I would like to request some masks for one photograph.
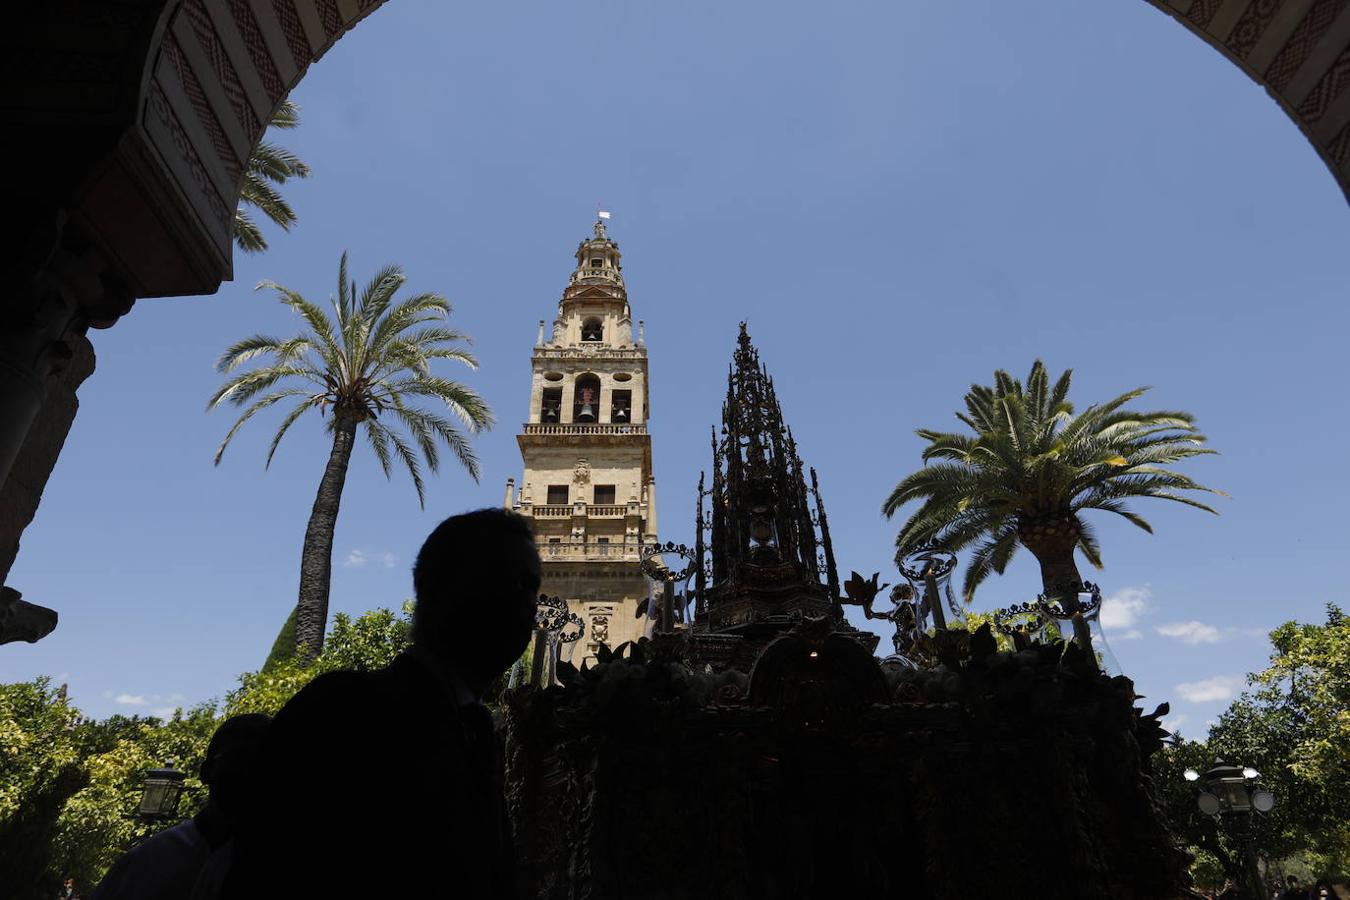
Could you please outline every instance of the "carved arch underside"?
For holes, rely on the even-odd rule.
[[[1350,0],[1147,0],[1212,46],[1266,90],[1306,136],[1332,173],[1343,193],[1350,200]]]
[[[7,122],[46,144],[22,146],[22,156],[7,159],[13,171],[31,171],[36,159],[47,168],[33,176],[30,200],[56,202],[71,212],[72,226],[86,242],[98,246],[139,297],[212,293],[231,272],[231,223],[243,169],[274,108],[334,43],[386,0],[124,0],[51,0],[22,6],[0,41],[11,63]],[[1146,0],[1196,34],[1266,88],[1306,136],[1350,198],[1350,0]]]

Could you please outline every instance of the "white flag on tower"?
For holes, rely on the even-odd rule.
[[[606,220],[611,218],[611,213],[607,211],[598,211],[597,215],[601,219],[606,219]]]

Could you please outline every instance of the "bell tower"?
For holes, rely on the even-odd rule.
[[[617,242],[610,239],[602,216],[576,250],[576,266],[562,295],[550,330],[542,319],[532,357],[532,377],[528,416],[517,439],[525,468],[518,490],[512,478],[506,488],[505,506],[532,518],[543,564],[543,592],[563,598],[585,624],[585,635],[578,643],[564,646],[562,656],[578,664],[604,643],[612,647],[643,636],[647,620],[636,618],[637,603],[651,593],[640,567],[640,547],[656,541],[656,507],[650,436],[647,353],[640,320],[635,336]]]

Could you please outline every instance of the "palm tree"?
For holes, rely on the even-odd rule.
[[[910,501],[922,501],[896,536],[899,553],[930,543],[955,551],[977,543],[965,572],[963,591],[966,603],[991,572],[1002,574],[1020,544],[1038,559],[1046,596],[1064,596],[1073,611],[1077,600],[1065,594],[1066,585],[1082,583],[1074,555],[1075,548],[1097,569],[1102,566],[1099,544],[1089,523],[1079,517],[1082,510],[1095,509],[1113,513],[1151,533],[1151,525],[1127,506],[1126,499],[1155,496],[1215,513],[1211,507],[1178,492],[1190,491],[1220,493],[1166,467],[1185,458],[1211,453],[1189,413],[1177,411],[1138,412],[1124,408],[1148,389],[1135,389],[1077,415],[1067,398],[1072,372],[1067,370],[1052,386],[1042,361],[1034,362],[1026,385],[997,370],[993,387],[973,385],[965,398],[966,412],[956,416],[974,435],[920,429],[916,433],[929,443],[922,454],[926,466],[900,481],[882,506],[888,519]]]
[[[233,228],[236,246],[246,252],[260,252],[266,250],[268,245],[257,225],[244,209],[245,205],[256,208],[285,231],[298,220],[294,212],[273,185],[282,185],[291,177],[306,178],[310,173],[310,168],[292,152],[262,140],[255,149],[246,167]],[[288,99],[283,101],[269,121],[269,129],[292,129],[298,125],[298,107]]]
[[[421,505],[426,500],[419,455],[431,472],[439,470],[438,442],[443,442],[476,482],[480,464],[463,432],[449,417],[409,404],[413,398],[426,398],[441,404],[471,435],[491,426],[493,417],[483,398],[465,385],[432,374],[431,362],[451,359],[476,369],[476,359],[459,345],[471,342],[465,334],[437,324],[450,314],[451,306],[441,295],[423,292],[395,303],[393,297],[406,278],[398,266],[386,266],[372,278],[358,296],[356,284],[348,278],[347,254],[340,261],[337,296],[332,300],[332,318],[296,291],[266,280],[257,287],[275,289],[278,299],[300,316],[306,327],[299,335],[284,339],[259,334],[229,346],[218,362],[218,371],[231,375],[209,400],[208,410],[226,403],[245,408],[214,454],[217,466],[235,433],[255,414],[283,401],[298,401],[283,418],[266,455],[268,467],[282,438],[298,418],[313,409],[325,418],[333,443],[304,536],[295,630],[297,652],[310,660],[322,649],[330,588],[332,546],[341,497],[358,430],[362,428],[387,478],[395,456],[408,469]],[[243,365],[261,357],[268,361],[257,368],[236,372]]]

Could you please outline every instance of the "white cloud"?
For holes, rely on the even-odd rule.
[[[390,551],[372,551],[360,549],[352,549],[342,563],[344,567],[361,568],[372,562],[377,562],[385,568],[393,568],[397,562],[397,557]]]
[[[1104,600],[1099,620],[1104,629],[1131,629],[1148,608],[1151,597],[1151,588],[1145,587],[1124,587]]]
[[[113,698],[114,702],[121,705],[140,706],[147,706],[149,701],[142,695],[133,695],[126,693],[122,693]]]
[[[1244,677],[1235,675],[1220,675],[1198,681],[1181,683],[1175,686],[1176,692],[1186,701],[1196,703],[1230,700],[1244,684]]]
[[[1163,636],[1177,639],[1187,644],[1217,643],[1223,639],[1223,635],[1219,628],[1194,620],[1190,621],[1171,623],[1155,627],[1156,632]]]
[[[157,707],[150,710],[151,715],[163,719],[171,718],[178,708],[174,706],[168,706],[164,707]]]
[[[1160,723],[1164,729],[1175,734],[1185,723],[1188,717],[1184,714],[1177,714],[1168,716],[1163,718]]]
[[[1132,629],[1118,634],[1114,633],[1109,636],[1111,641],[1131,640],[1141,638],[1144,633],[1139,629]]]

